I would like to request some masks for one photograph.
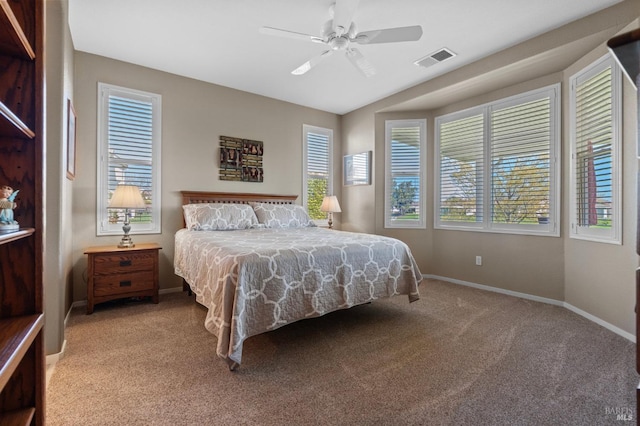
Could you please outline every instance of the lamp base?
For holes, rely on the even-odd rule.
[[[129,235],[125,235],[122,239],[118,245],[119,248],[131,248],[135,247],[135,245]]]
[[[127,208],[125,211],[125,221],[123,226],[123,230],[124,234],[122,239],[118,246],[120,248],[131,248],[135,246],[129,234],[131,227],[129,221],[129,211]]]

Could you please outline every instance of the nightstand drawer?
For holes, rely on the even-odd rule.
[[[154,251],[151,253],[130,253],[103,255],[97,255],[93,257],[94,265],[94,275],[107,275],[129,273],[137,271],[153,271],[156,263],[157,255]]]
[[[95,277],[93,284],[94,295],[98,297],[102,296],[122,294],[154,289],[154,278],[153,273],[145,272],[133,272],[133,273],[109,275]]]

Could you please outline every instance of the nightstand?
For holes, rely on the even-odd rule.
[[[131,248],[119,248],[115,246],[101,246],[88,248],[84,253],[88,255],[87,314],[92,314],[95,304],[121,298],[151,296],[153,303],[158,303],[159,299],[159,261],[158,261],[160,246],[154,243],[138,244]]]

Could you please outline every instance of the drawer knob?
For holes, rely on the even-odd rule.
[[[120,262],[120,266],[122,267],[131,266],[132,262],[131,260],[121,260]]]
[[[128,280],[124,281],[120,281],[120,284],[119,282],[120,287],[130,287],[132,284],[131,280]]]

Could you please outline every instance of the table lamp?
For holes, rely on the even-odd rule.
[[[320,210],[324,212],[328,212],[328,221],[329,229],[332,229],[333,220],[332,222],[332,216],[334,212],[341,212],[340,206],[336,196],[325,196],[321,205]]]
[[[115,209],[125,209],[125,215],[123,228],[124,235],[121,241],[117,246],[121,248],[131,248],[135,246],[129,234],[131,228],[129,220],[131,209],[144,209],[146,206],[141,193],[138,187],[133,185],[118,185],[112,196],[108,206],[108,208]]]

